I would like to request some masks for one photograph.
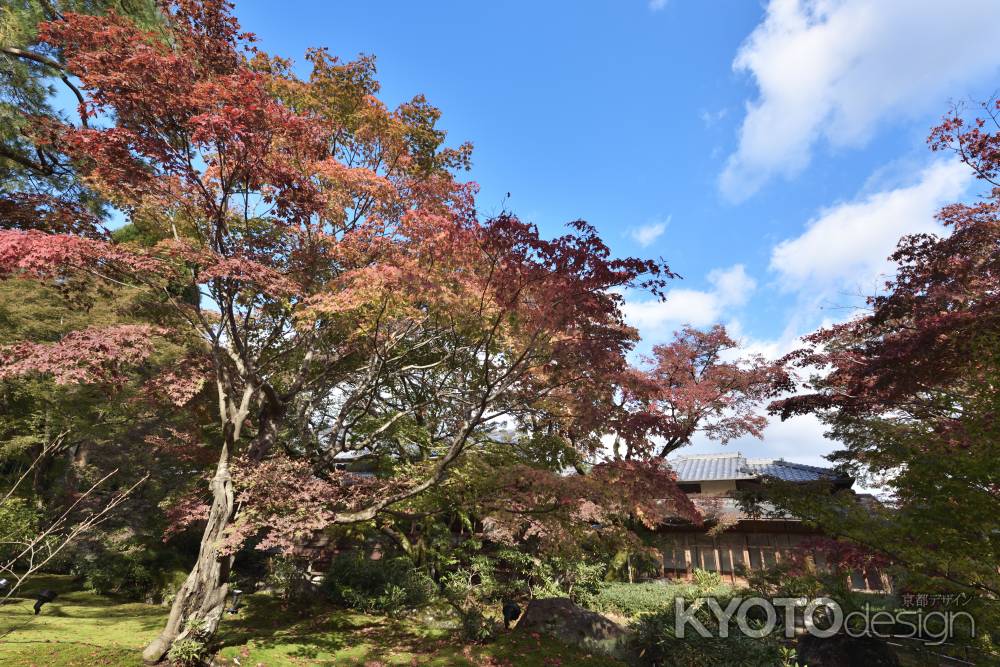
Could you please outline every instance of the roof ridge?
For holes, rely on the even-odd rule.
[[[813,470],[828,471],[835,470],[835,466],[818,466],[807,464],[795,462],[780,460],[783,465],[800,468],[808,469]]]
[[[741,452],[726,452],[724,453],[700,454],[679,455],[672,458],[674,460],[706,459],[713,458],[744,458]]]
[[[787,466],[820,470],[829,470],[834,468],[834,466],[818,466],[794,461],[790,461],[782,457],[780,458],[767,458],[762,457],[758,458],[748,458],[747,460],[748,464],[779,464]]]

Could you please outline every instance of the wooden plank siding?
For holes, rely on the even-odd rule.
[[[659,549],[661,557],[659,571],[661,578],[692,580],[695,569],[717,572],[728,582],[735,585],[743,585],[747,581],[736,572],[740,569],[757,570],[769,568],[790,560],[799,543],[814,533],[800,530],[780,530],[763,532],[732,529],[714,537],[703,532],[683,531],[661,532]],[[873,571],[848,574],[848,583],[852,589],[878,592],[891,591],[891,582],[885,573]],[[813,563],[820,571],[829,568],[821,554],[810,554]]]

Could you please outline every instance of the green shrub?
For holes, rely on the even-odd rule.
[[[40,513],[31,507],[25,499],[16,497],[11,497],[0,503],[0,562],[5,562],[17,556],[23,548],[22,544],[30,541],[35,538],[40,518]]]
[[[189,574],[189,570],[174,566],[161,569],[158,573],[159,589],[159,603],[169,607],[172,603],[177,593],[186,581]],[[157,602],[154,598],[153,602]]]
[[[723,580],[721,575],[717,572],[708,571],[700,569],[695,569],[692,574],[692,580],[694,585],[697,590],[705,592],[714,590],[723,586]]]
[[[167,655],[169,662],[176,667],[197,667],[204,664],[207,653],[206,647],[204,643],[196,639],[192,639],[188,638],[179,640],[173,643]]]
[[[848,603],[852,596],[847,584],[847,579],[844,573],[836,572],[821,573],[810,567],[801,567],[793,563],[782,563],[765,569],[744,572],[748,588],[762,597],[805,597],[810,599],[821,596],[833,597],[843,604]]]
[[[632,651],[638,658],[638,664],[653,667],[671,667],[675,665],[683,665],[687,667],[769,667],[783,664],[782,645],[779,640],[780,633],[777,629],[765,638],[746,637],[737,626],[735,616],[730,621],[727,638],[720,637],[718,619],[705,603],[694,612],[694,617],[702,623],[711,636],[703,637],[688,623],[682,636],[678,636],[675,631],[676,604],[671,604],[655,612],[641,617],[633,626]],[[703,594],[689,590],[685,596],[688,605]],[[727,608],[731,598],[716,596],[719,604],[723,609]]]
[[[94,558],[80,560],[74,567],[74,573],[83,579],[87,588],[101,595],[114,595],[134,600],[144,600],[152,597],[159,587],[159,583],[141,556],[134,552],[121,553],[112,551],[107,551]]]
[[[372,560],[359,555],[336,558],[323,582],[323,588],[333,601],[361,611],[388,613],[404,608],[420,606],[430,601],[436,592],[435,584],[427,575],[417,569],[409,558],[401,557]]]
[[[496,638],[499,628],[499,623],[495,620],[487,616],[478,608],[467,608],[463,609],[458,609],[461,623],[461,628],[462,636],[465,640],[473,642],[487,642]]]
[[[491,605],[498,594],[502,595],[504,587],[498,585],[494,577],[493,562],[485,557],[473,558],[469,567],[461,568],[445,573],[441,578],[443,597],[457,613],[460,619],[462,635],[468,641],[478,642],[490,640],[496,635],[499,624],[488,616]]]
[[[566,597],[583,606],[588,606],[601,589],[606,568],[604,563],[589,563],[583,560],[551,556],[542,558],[525,555],[525,560],[520,571],[510,569],[513,554],[518,554],[517,550],[509,549],[499,552],[494,558],[496,568],[516,572],[508,587],[514,593],[513,598],[528,588],[533,598]]]
[[[653,582],[633,584],[621,582],[608,582],[603,584],[588,606],[593,610],[605,613],[611,613],[627,617],[637,617],[643,614],[657,611],[672,603],[674,598],[683,591],[684,587],[657,582]]]
[[[655,612],[669,605],[673,605],[676,597],[690,597],[699,595],[732,596],[733,588],[723,581],[720,574],[701,570],[695,570],[692,581],[659,581],[639,583],[609,582],[602,584],[593,598],[585,605],[596,611],[634,618],[644,614]]]
[[[265,580],[267,586],[275,591],[279,597],[288,601],[298,602],[308,600],[314,596],[315,588],[309,579],[308,574],[302,563],[294,559],[282,556],[274,556],[268,560],[267,569]]]

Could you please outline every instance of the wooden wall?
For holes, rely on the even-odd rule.
[[[740,569],[755,570],[767,569],[788,560],[801,541],[811,536],[806,531],[772,530],[763,531],[741,530],[730,530],[717,536],[712,536],[702,532],[671,532],[661,534],[660,548],[662,563],[660,576],[664,578],[690,580],[695,569],[721,573],[724,579],[734,584],[744,584],[746,580],[737,573]],[[850,574],[849,583],[852,589],[879,591],[889,590],[889,582],[882,572],[855,572]],[[821,553],[813,553],[812,557],[815,564],[821,570],[828,566]]]

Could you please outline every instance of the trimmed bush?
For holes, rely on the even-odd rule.
[[[101,595],[113,595],[132,600],[145,600],[158,589],[158,582],[141,556],[133,552],[121,553],[107,551],[92,560],[82,560],[74,566],[76,576],[82,577],[87,588]]]
[[[693,583],[695,588],[700,591],[709,591],[717,589],[723,586],[723,581],[722,576],[718,572],[708,571],[700,569],[695,569],[692,574]]]
[[[0,561],[6,561],[18,555],[21,550],[21,543],[30,541],[35,537],[40,518],[40,513],[31,507],[25,499],[15,497],[11,497],[0,503]]]
[[[317,592],[315,586],[310,582],[306,568],[303,564],[291,558],[280,556],[274,556],[268,561],[265,581],[268,587],[283,599],[292,602],[305,602],[315,597]]]
[[[323,588],[333,601],[364,612],[388,613],[425,604],[433,598],[436,588],[432,579],[417,569],[409,558],[401,557],[372,560],[359,554],[335,559],[323,583]]]
[[[630,618],[657,611],[673,603],[674,598],[683,592],[683,587],[656,582],[633,584],[617,582],[603,584],[588,606],[595,611],[614,614]]]
[[[702,637],[689,623],[680,637],[675,630],[676,606],[672,603],[658,611],[643,616],[633,625],[632,653],[638,657],[638,664],[650,667],[671,667],[675,665],[690,667],[767,667],[784,664],[786,656],[779,639],[780,631],[776,630],[766,637],[760,638],[747,637],[740,630],[734,617],[730,622],[726,639],[720,636],[718,619],[705,603],[694,612],[694,616],[706,629],[711,637]],[[685,597],[688,608],[695,598],[704,594],[690,591]],[[720,606],[725,609],[732,598],[716,596]]]
[[[698,595],[731,596],[733,589],[723,581],[718,573],[696,570],[692,582],[672,581],[657,581],[632,584],[623,582],[610,582],[602,584],[598,592],[585,605],[596,611],[632,618],[658,611],[669,605],[673,605],[676,597],[690,597]]]

